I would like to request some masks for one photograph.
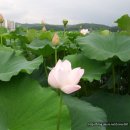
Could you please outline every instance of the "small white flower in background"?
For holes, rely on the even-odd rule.
[[[73,69],[71,67],[71,63],[67,60],[63,61],[63,63],[60,59],[55,66],[50,72],[48,78],[48,83],[54,88],[60,89],[62,91],[67,94],[73,93],[74,92],[80,89],[81,87],[82,86],[77,85],[84,73],[84,69],[81,69],[80,67]]]
[[[80,32],[82,35],[85,35],[90,33],[88,29],[81,29]]]

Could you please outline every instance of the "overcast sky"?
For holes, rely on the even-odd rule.
[[[46,23],[57,24],[62,24],[62,19],[68,19],[70,24],[83,23],[85,22],[90,23],[96,23],[100,24],[113,25],[113,23],[116,19],[124,14],[129,14],[130,16],[130,0],[0,0],[0,13],[3,14],[6,19],[8,19],[13,20],[17,22],[30,23],[40,23],[43,18]]]

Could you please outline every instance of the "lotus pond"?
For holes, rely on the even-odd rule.
[[[116,21],[119,29],[117,32],[112,32],[108,30],[90,31],[86,29],[79,31],[68,31],[66,30],[68,22],[63,20],[64,27],[64,31],[57,31],[59,32],[42,30],[26,29],[19,27],[14,31],[9,32],[6,28],[0,27],[0,130],[130,130],[130,95],[129,97],[130,91],[130,18],[128,15],[124,15]]]

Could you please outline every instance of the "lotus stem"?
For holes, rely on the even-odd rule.
[[[13,39],[13,43],[12,46],[15,51],[16,49],[16,44],[15,39]]]
[[[43,62],[45,71],[46,77],[48,77],[48,74],[46,65],[46,61],[45,58]]]
[[[128,63],[128,92],[130,95],[130,63]]]
[[[57,62],[57,48],[55,46],[55,65]]]
[[[2,36],[2,34],[0,37],[1,41],[1,45],[3,45]]]
[[[57,123],[57,130],[60,130],[60,125],[61,119],[62,105],[62,93],[59,89],[58,93],[60,97],[58,98],[60,98],[59,103],[59,109]],[[55,46],[55,65],[57,62],[57,58],[58,60],[57,56],[58,58],[57,53],[57,48]]]
[[[115,68],[113,64],[112,68],[112,72],[113,82],[113,93],[117,92],[116,91],[116,87],[115,78]]]
[[[58,117],[57,124],[57,130],[60,130],[61,117],[62,109],[62,92],[60,90],[59,95],[60,95],[59,108]]]
[[[63,35],[65,38],[66,27],[64,25],[64,31]]]
[[[10,39],[10,46],[11,44],[11,37]]]

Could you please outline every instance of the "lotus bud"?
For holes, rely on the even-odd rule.
[[[44,20],[41,21],[42,27],[43,25],[42,31],[44,32],[48,31],[46,29]]]
[[[83,36],[84,35],[89,34],[89,33],[88,29],[81,29],[80,32]]]
[[[45,24],[44,19],[43,21],[42,19],[41,23],[44,27]]]
[[[45,26],[43,26],[42,31],[45,32],[47,31]]]
[[[2,24],[4,21],[4,19],[2,15],[0,13],[0,23]]]
[[[63,22],[64,27],[66,27],[68,23],[68,20],[64,19]]]
[[[60,41],[60,39],[57,33],[55,33],[52,39],[52,44],[55,46],[59,45]]]

